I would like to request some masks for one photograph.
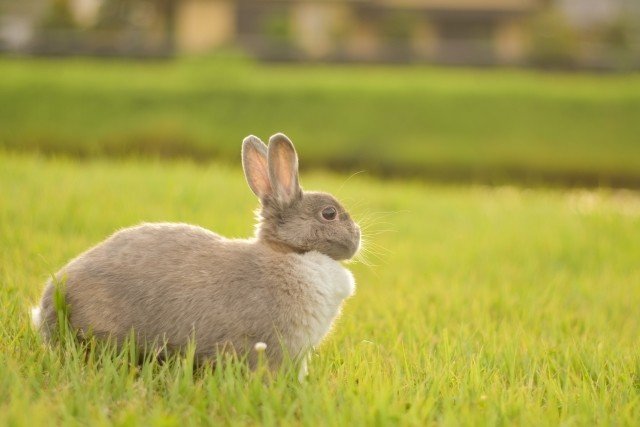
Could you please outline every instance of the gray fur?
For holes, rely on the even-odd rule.
[[[350,258],[358,249],[360,238],[359,228],[340,204],[329,194],[303,191],[298,184],[297,157],[293,144],[281,133],[271,138],[268,149],[258,138],[251,136],[244,140],[242,153],[243,165],[250,188],[261,200],[260,220],[255,238],[247,240],[229,240],[199,226],[171,223],[144,224],[119,231],[71,261],[56,274],[56,280],[65,281],[65,297],[69,310],[69,322],[80,336],[90,335],[122,342],[133,330],[140,343],[164,343],[169,351],[182,351],[191,337],[195,338],[197,359],[213,357],[224,347],[255,360],[254,345],[259,342],[267,343],[266,356],[272,366],[279,366],[286,351],[290,357],[301,357],[327,333],[333,320],[339,313],[341,303],[353,290],[352,276],[336,261]],[[49,339],[57,317],[53,299],[55,286],[48,281],[40,306],[40,331]],[[335,221],[324,221],[320,212],[328,205],[335,206],[339,213]]]

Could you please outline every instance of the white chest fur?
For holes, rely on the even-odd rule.
[[[297,255],[296,271],[307,292],[307,301],[301,311],[301,333],[298,337],[300,347],[309,347],[317,345],[331,328],[331,324],[340,312],[341,303],[355,292],[355,281],[352,273],[338,262],[316,251],[312,251],[301,255]]]
[[[338,262],[325,255],[315,251],[312,251],[299,256],[299,273],[309,285],[319,293],[328,299],[327,303],[338,305],[346,298],[352,295],[355,290],[355,281],[351,272]]]

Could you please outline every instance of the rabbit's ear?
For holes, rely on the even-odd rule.
[[[271,195],[273,190],[269,178],[269,172],[267,156],[268,148],[257,136],[250,135],[243,140],[242,149],[242,163],[246,179],[249,186],[255,195],[261,199],[268,195]]]
[[[298,179],[298,157],[292,142],[283,133],[279,133],[272,136],[269,141],[268,155],[269,175],[275,197],[279,200],[285,203],[289,203],[301,194],[301,190]]]

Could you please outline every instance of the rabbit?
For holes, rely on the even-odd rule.
[[[245,357],[253,367],[260,357],[254,349],[263,350],[269,367],[278,368],[284,360],[302,360],[301,375],[306,371],[306,355],[325,337],[339,313],[344,300],[355,293],[354,275],[339,262],[352,258],[360,248],[360,229],[342,205],[329,193],[302,191],[298,176],[298,158],[293,143],[281,132],[270,138],[268,147],[253,134],[244,139],[242,146],[242,163],[247,183],[261,203],[254,237],[246,240],[225,238],[198,226],[179,223],[146,223],[118,231],[99,244],[73,259],[47,282],[39,307],[32,309],[32,320],[46,341],[50,341],[57,324],[55,297],[56,282],[64,282],[64,299],[69,323],[79,338],[93,337],[122,343],[133,332],[140,350],[152,343],[168,353],[183,352],[192,339],[195,344],[195,357],[197,361],[213,360],[225,348]]]

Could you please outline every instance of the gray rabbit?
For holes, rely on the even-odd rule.
[[[355,283],[352,274],[339,261],[353,257],[360,245],[360,229],[336,199],[327,193],[303,191],[298,182],[298,159],[293,144],[284,134],[276,134],[270,138],[268,147],[254,135],[244,139],[242,147],[242,163],[249,186],[262,203],[255,238],[244,240],[227,239],[198,226],[176,223],[149,223],[121,230],[71,261],[56,274],[56,281],[65,281],[64,293],[70,324],[80,337],[91,335],[99,339],[111,339],[120,344],[133,330],[139,345],[154,343],[171,352],[183,351],[193,337],[197,361],[213,358],[224,348],[247,357],[252,365],[257,359],[255,343],[266,343],[265,357],[271,367],[278,367],[286,356],[303,362],[302,370],[306,371],[306,356],[311,348],[321,342],[339,313],[343,301],[354,293]],[[55,285],[51,279],[47,284],[39,307],[32,309],[33,321],[47,340],[58,322],[54,298]]]

